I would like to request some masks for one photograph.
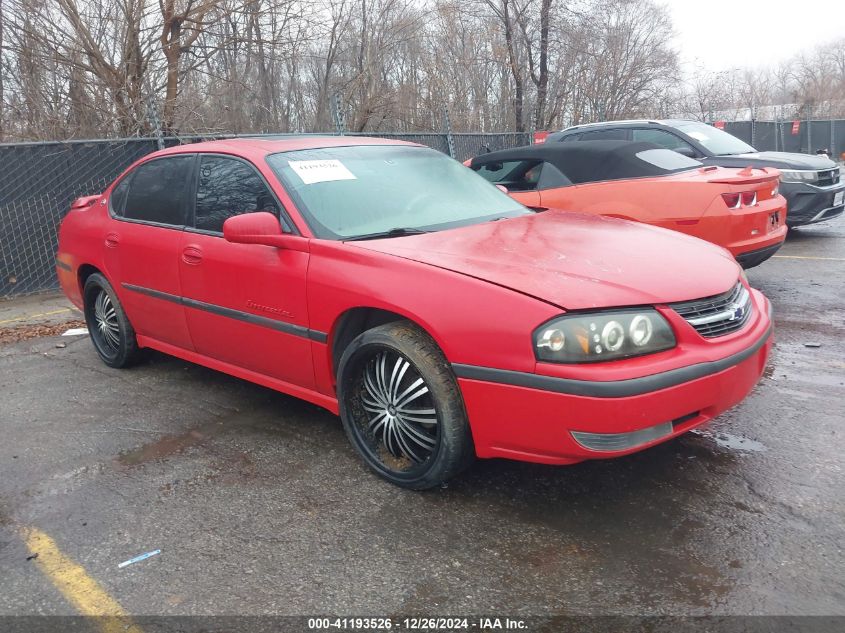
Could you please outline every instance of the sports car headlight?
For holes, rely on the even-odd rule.
[[[540,326],[534,333],[535,354],[538,360],[559,363],[578,363],[607,361],[654,353],[674,347],[676,342],[672,329],[667,322],[655,309],[646,309],[609,312],[572,314],[556,318]]]
[[[812,183],[817,182],[819,172],[811,170],[780,170],[780,179],[782,182],[795,183],[800,183],[807,182]]]

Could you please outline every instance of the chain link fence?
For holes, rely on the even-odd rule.
[[[783,119],[774,121],[729,121],[724,123],[725,130],[761,151],[775,151],[808,153],[813,154],[821,150],[826,150],[834,161],[841,161],[845,152],[845,120],[839,119],[805,119],[787,120]]]
[[[55,266],[58,227],[73,200],[78,197],[100,193],[125,169],[139,158],[158,149],[160,141],[153,139],[100,140],[0,145],[0,296],[4,298],[58,289]],[[371,134],[367,135],[415,142],[446,153],[453,147],[453,157],[461,161],[484,152],[529,144],[530,135],[517,133],[478,134],[418,133],[414,134]],[[164,145],[169,146],[211,139],[207,137],[164,138]],[[213,138],[233,138],[228,135]]]

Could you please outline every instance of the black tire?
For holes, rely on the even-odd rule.
[[[475,458],[473,442],[459,387],[448,361],[430,336],[410,322],[398,320],[364,332],[352,341],[341,356],[338,372],[338,396],[341,419],[350,442],[371,469],[398,486],[416,490],[428,489],[442,484],[469,466]]]
[[[103,362],[110,367],[121,368],[129,366],[138,357],[138,348],[135,332],[124,311],[111,285],[102,274],[94,273],[87,278],[83,290],[85,320],[95,349]]]

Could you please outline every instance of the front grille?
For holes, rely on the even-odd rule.
[[[692,301],[670,304],[673,309],[692,326],[698,333],[707,338],[712,338],[728,334],[741,329],[751,315],[753,309],[749,292],[739,281],[734,288],[727,292],[719,295]]]
[[[818,177],[817,186],[824,187],[831,186],[837,184],[840,180],[840,171],[838,167],[830,170],[823,170],[818,172]]]

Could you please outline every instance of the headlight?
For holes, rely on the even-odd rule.
[[[586,313],[566,315],[554,319],[544,324],[534,332],[535,353],[538,360],[559,363],[577,363],[607,361],[654,353],[674,347],[676,342],[672,329],[664,318],[654,309],[647,308],[638,310],[626,310],[614,312]]]
[[[818,178],[818,172],[811,170],[780,170],[780,180],[783,182],[800,183],[804,182],[811,183],[817,182]]]

